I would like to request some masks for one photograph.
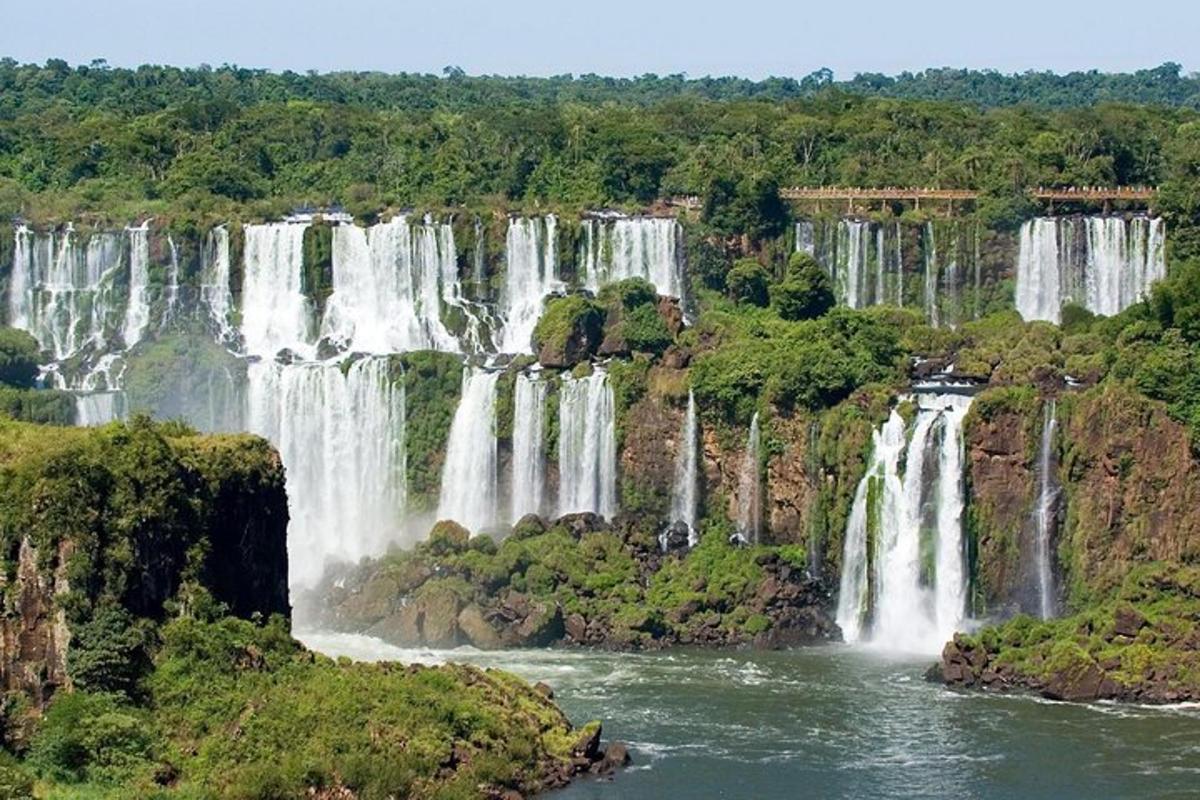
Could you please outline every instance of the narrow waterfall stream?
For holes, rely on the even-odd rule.
[[[966,570],[962,518],[964,505],[962,424],[971,398],[952,394],[916,394],[916,418],[909,427],[895,410],[873,436],[873,450],[869,466],[857,489],[846,531],[837,618],[847,641],[869,641],[890,650],[909,652],[936,652],[962,623],[966,609]]]
[[[762,505],[760,457],[760,437],[759,416],[756,411],[752,418],[748,435],[747,447],[739,473],[737,536],[745,543],[756,544],[760,541],[762,518]]]
[[[676,456],[670,522],[683,522],[688,527],[688,546],[695,546],[698,540],[697,521],[699,486],[698,464],[699,458],[699,445],[696,406],[693,392],[689,388],[687,408],[681,427],[678,451]]]
[[[1050,619],[1057,614],[1057,603],[1051,562],[1052,558],[1052,545],[1056,530],[1056,507],[1059,489],[1055,474],[1053,451],[1057,426],[1056,403],[1052,399],[1045,402],[1044,415],[1037,466],[1038,478],[1038,495],[1035,508],[1035,540],[1034,544],[1039,612],[1042,619]]]
[[[461,397],[450,430],[441,480],[441,489],[438,507],[438,519],[453,519],[475,534],[497,523],[498,478],[497,440],[495,428],[495,412],[496,390],[500,373],[465,367]]]
[[[612,388],[604,371],[596,370],[591,376],[577,379],[563,374],[559,397],[559,477],[560,483],[559,514],[588,511],[610,518],[617,511],[615,409]]]
[[[545,512],[545,458],[544,449],[546,404],[549,382],[536,374],[521,372],[515,378],[512,447],[512,470],[510,518],[514,523],[526,514],[541,514]]]
[[[148,294],[149,272],[149,227],[147,222],[141,226],[127,229],[129,239],[130,265],[127,306],[122,332],[123,341],[126,347],[132,347],[141,339],[149,323],[150,309],[150,300]]]

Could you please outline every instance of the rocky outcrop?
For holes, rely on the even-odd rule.
[[[977,635],[958,634],[944,648],[940,663],[930,671],[929,677],[955,687],[1034,692],[1052,699],[1068,701],[1116,700],[1143,703],[1169,703],[1200,700],[1200,629],[1195,622],[1200,614],[1200,569],[1158,564],[1139,567],[1130,572],[1115,598],[1076,615],[1043,623],[1022,615],[998,627],[986,628]]]
[[[0,620],[0,687],[24,695],[36,714],[55,692],[82,680],[71,664],[95,662],[83,656],[89,647],[111,647],[105,637],[119,637],[122,626],[136,627],[138,619],[151,626],[167,618],[169,603],[216,602],[242,616],[289,614],[286,545],[287,511],[279,456],[263,440],[248,436],[205,437],[169,435],[149,424],[95,430],[38,428],[0,421],[0,504],[15,524],[4,535],[4,552],[11,554],[2,575],[5,601]],[[119,657],[129,663],[83,676],[88,689],[122,688],[96,683],[114,676],[131,681],[141,657],[129,643]],[[104,611],[103,636],[93,633],[81,638],[99,611]],[[9,454],[2,441],[22,441],[22,449]]]
[[[570,514],[550,524],[528,515],[499,546],[478,538],[453,550],[446,550],[444,539],[336,574],[315,592],[325,600],[321,623],[339,630],[367,633],[404,646],[448,647],[467,644],[484,649],[574,644],[617,649],[644,649],[678,645],[783,647],[837,639],[840,635],[828,612],[829,588],[776,548],[736,548],[717,535],[690,552],[685,529],[668,536],[666,553],[656,532],[643,526],[641,515],[621,514],[611,524],[591,513]]]

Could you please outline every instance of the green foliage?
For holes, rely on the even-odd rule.
[[[32,336],[24,331],[11,328],[0,328],[0,384],[12,387],[26,389],[33,387],[38,373],[39,353],[37,342]]]
[[[780,317],[792,321],[821,317],[836,304],[828,275],[808,253],[798,252],[790,256],[785,279],[771,289],[771,298]]]
[[[42,777],[57,782],[72,783],[125,784],[141,782],[152,766],[160,741],[149,714],[115,695],[77,691],[60,693],[51,704],[30,748],[28,762]]]
[[[406,465],[410,508],[416,511],[432,509],[436,506],[440,483],[440,476],[450,428],[460,395],[462,383],[462,358],[451,353],[415,352],[402,356],[407,409],[406,420]]]
[[[75,405],[74,398],[70,393],[56,390],[20,389],[0,385],[0,414],[19,421],[58,425],[72,425],[75,420]]]
[[[746,425],[761,399],[785,410],[805,408],[815,410],[832,406],[866,383],[900,378],[900,324],[883,310],[875,309],[862,312],[839,309],[819,319],[793,323],[770,316],[752,317],[713,314],[708,321],[724,339],[720,347],[697,357],[692,368],[692,383],[700,408],[711,418]]]
[[[108,600],[95,608],[90,617],[73,628],[71,646],[68,652],[67,667],[75,686],[85,691],[116,693],[132,695],[140,678],[148,668],[149,660],[147,649],[151,633],[148,625],[139,622],[123,607]]]
[[[726,285],[729,296],[735,301],[765,308],[769,300],[768,287],[770,277],[765,267],[751,257],[737,260],[726,276]]]
[[[536,351],[555,354],[555,363],[569,365],[580,362],[599,344],[605,316],[603,307],[581,295],[570,296],[550,299],[546,304],[545,309],[535,328],[533,336]]]

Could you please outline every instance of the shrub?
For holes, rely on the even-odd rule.
[[[771,297],[780,316],[787,320],[812,319],[823,315],[836,304],[828,275],[808,253],[798,252],[789,257],[787,277],[771,291]]]
[[[11,328],[0,328],[0,384],[21,388],[32,388],[35,384],[38,372],[38,360],[39,348],[36,340],[27,332]]]
[[[769,274],[763,266],[753,259],[739,259],[730,270],[727,276],[726,283],[729,296],[736,301],[762,307],[767,306],[769,297],[768,290]]]

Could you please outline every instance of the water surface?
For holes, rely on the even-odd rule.
[[[661,798],[992,798],[1078,800],[1101,798],[1190,798],[1200,796],[1200,708],[1191,705],[1168,708],[1058,704],[1030,697],[958,692],[924,682],[922,674],[930,661],[897,660],[866,650],[833,646],[783,652],[674,651],[651,654],[611,653],[573,649],[482,652],[467,648],[450,651],[399,649],[366,637],[309,633],[299,637],[316,650],[367,660],[386,659],[432,663],[451,660],[507,669],[531,681],[545,681],[555,689],[557,701],[576,723],[601,717],[606,738],[629,742],[635,765],[610,781],[581,781],[551,796],[556,800],[657,800]]]

